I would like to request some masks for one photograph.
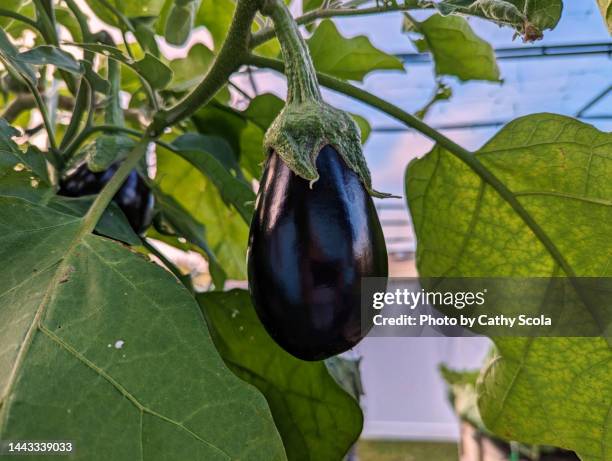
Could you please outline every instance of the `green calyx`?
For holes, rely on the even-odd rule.
[[[326,145],[332,146],[344,160],[347,166],[357,174],[369,193],[373,196],[383,198],[390,195],[374,191],[371,186],[371,177],[362,151],[359,128],[349,114],[341,110],[334,108],[323,101],[309,101],[288,103],[273,122],[266,133],[264,140],[264,146],[267,152],[275,151],[292,171],[299,176],[310,181],[311,186],[320,178],[316,166],[316,160],[319,153]]]
[[[264,146],[267,152],[275,151],[295,174],[310,181],[311,187],[318,180],[319,176],[316,166],[316,160],[319,153],[326,145],[332,146],[343,159],[349,168],[357,174],[371,196],[382,198],[391,196],[372,189],[370,173],[362,151],[360,131],[357,125],[348,113],[333,107],[322,100],[313,64],[306,44],[300,34],[296,23],[282,0],[263,0],[262,13],[271,17],[280,43],[285,63],[285,71],[288,86],[287,99],[285,106],[270,126],[264,137]]]

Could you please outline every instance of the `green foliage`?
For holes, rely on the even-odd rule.
[[[426,156],[409,164],[406,177],[406,192],[418,239],[417,264],[421,276],[531,276],[563,276],[562,263],[554,253],[555,247],[577,276],[610,276],[609,253],[609,230],[612,225],[612,186],[607,179],[612,172],[611,135],[570,118],[548,114],[538,114],[519,119],[511,123],[474,155],[507,186],[541,228],[540,236],[526,226],[525,219],[500,197],[494,188],[444,148],[437,146]],[[576,451],[586,461],[603,461],[610,444],[605,428],[612,402],[612,351],[606,340],[595,338],[493,338],[497,346],[496,354],[482,372],[479,390],[479,405],[486,428],[503,437],[529,443],[555,445]]]
[[[199,222],[171,196],[163,193],[157,186],[154,189],[158,211],[160,215],[172,229],[173,233],[184,239],[192,244],[181,247],[180,242],[174,241],[177,239],[164,239],[165,236],[156,236],[181,249],[188,250],[192,248],[200,250],[207,260],[210,274],[215,287],[221,289],[226,281],[227,275],[207,241],[207,235],[205,226]]]
[[[153,89],[162,89],[166,87],[172,79],[172,70],[157,58],[149,53],[145,53],[143,58],[139,60],[135,60],[130,57],[125,55],[122,51],[115,47],[101,44],[84,43],[82,44],[73,44],[86,50],[101,54],[111,59],[116,60],[129,67],[141,77],[148,82]]]
[[[468,14],[488,19],[501,25],[507,25],[512,27],[522,36],[525,41],[532,41],[541,39],[544,30],[554,28],[560,19],[563,5],[561,0],[443,0],[434,5],[443,15],[454,14]]]
[[[55,12],[56,20],[58,24],[66,28],[70,34],[73,42],[82,42],[83,40],[82,32],[76,19],[72,14],[69,9],[61,7],[56,7]]]
[[[4,0],[1,7],[10,11],[19,11],[21,6],[24,2],[24,0]],[[5,28],[13,22],[12,18],[4,17],[0,17],[0,27]]]
[[[393,56],[376,49],[365,35],[348,39],[341,35],[332,20],[324,20],[316,29],[312,37],[307,41],[313,62],[317,70],[344,79],[362,81],[367,74],[376,70],[404,70],[403,65],[400,60]]]
[[[176,153],[186,160],[206,176],[216,187],[225,203],[234,207],[246,224],[250,223],[253,212],[253,203],[256,197],[249,185],[241,178],[234,176],[240,174],[240,169],[228,145],[221,138],[192,134],[186,134],[176,139],[173,144]]]
[[[101,135],[83,148],[81,152],[75,156],[70,163],[75,165],[85,161],[91,171],[98,172],[104,171],[110,167],[115,161],[123,160],[136,143],[125,135]]]
[[[232,18],[232,14],[234,7],[234,2],[231,0],[202,0],[200,8],[196,16],[195,25],[205,26],[211,34],[213,39],[215,49],[217,52],[226,36]]]
[[[450,75],[458,77],[461,81],[472,80],[482,80],[499,81],[500,76],[493,49],[490,44],[475,34],[467,21],[459,16],[444,16],[436,14],[421,23],[406,15],[404,22],[404,30],[416,34],[421,37],[413,41],[419,52],[431,51],[435,65],[435,71],[437,75]]]
[[[226,363],[237,376],[257,387],[265,396],[284,443],[288,458],[293,461],[328,460],[340,460],[361,433],[362,415],[357,402],[339,386],[329,374],[323,362],[307,362],[296,359],[280,348],[264,330],[252,307],[248,293],[242,290],[233,290],[225,293],[214,292],[198,295],[197,299],[206,315],[214,342]],[[333,434],[333,437],[322,437],[322,434]]]
[[[609,31],[612,33],[612,0],[598,0],[598,4],[602,15]]]
[[[265,402],[259,394],[228,372],[214,347],[196,303],[186,290],[167,272],[113,241],[83,232],[86,219],[75,215],[69,206],[56,206],[45,203],[44,195],[23,195],[18,193],[0,195],[0,229],[4,237],[0,245],[0,255],[6,264],[0,284],[0,340],[2,349],[0,373],[0,436],[4,439],[38,439],[69,438],[75,441],[82,459],[102,459],[130,460],[144,456],[195,456],[201,459],[252,458],[285,460],[284,451]],[[6,154],[2,154],[3,171],[14,171]],[[28,183],[31,172],[20,171]],[[17,148],[5,139],[12,151]]]
[[[25,151],[23,151],[13,142],[11,138],[18,135],[18,131],[10,126],[4,119],[0,119],[0,158],[0,171],[5,174],[10,173],[16,170],[23,170],[30,171],[41,181],[48,186],[50,185],[46,162],[44,158],[38,150],[34,148],[30,148]]]
[[[477,404],[476,382],[480,372],[478,369],[469,371],[460,371],[452,370],[444,365],[440,365],[440,372],[448,387],[448,396],[456,414],[462,420],[468,422],[480,431],[484,433],[489,433],[481,419]]]
[[[240,213],[234,208],[228,208],[213,182],[187,160],[176,155],[166,149],[158,148],[157,153],[157,165],[161,174],[156,177],[156,182],[161,191],[168,196],[173,198],[183,209],[188,210],[190,216],[205,229],[205,235],[200,234],[200,238],[204,239],[229,279],[240,280],[246,280],[246,246],[248,234],[248,227]]]
[[[207,72],[214,58],[213,52],[203,44],[197,44],[190,48],[188,55],[184,58],[173,60],[168,64],[173,73],[173,77],[168,87],[169,90],[180,92],[187,91],[193,88],[202,80],[202,76]]]
[[[125,30],[126,25],[119,17],[119,15],[129,19],[133,18],[158,17],[164,4],[164,0],[86,0],[88,5],[96,15],[100,19],[108,24],[116,26]]]
[[[200,0],[179,0],[171,6],[165,25],[165,31],[164,35],[168,43],[177,46],[183,45],[188,38],[193,27],[196,13],[200,5]]]
[[[324,0],[303,0],[302,7],[304,12],[307,12],[318,8],[322,5]]]
[[[149,181],[156,198],[156,227],[146,234],[182,250],[197,250],[207,261],[214,288],[221,291],[227,280],[246,280],[245,254],[255,186],[265,159],[263,136],[285,105],[282,99],[248,86],[247,53],[276,58],[281,51],[275,38],[249,48],[248,32],[273,31],[260,14],[238,18],[234,49],[220,54],[236,5],[236,0],[85,0],[102,23],[92,21],[76,2],[4,0],[0,8],[24,16],[18,20],[0,16],[0,55],[5,103],[10,104],[34,91],[35,108],[27,107],[10,119],[24,128],[42,117],[49,147],[40,150],[28,144],[29,131],[18,146],[11,138],[21,135],[0,118],[0,258],[0,439],[75,439],[78,459],[175,459],[340,460],[359,435],[362,426],[357,365],[336,358],[326,363],[301,362],[281,350],[262,329],[245,291],[194,293],[142,255],[148,251],[111,198],[108,186],[97,196],[67,198],[57,195],[58,179],[83,160],[96,172],[117,161],[144,171],[144,144],[132,140],[176,112],[178,121],[155,132],[158,143],[147,158],[156,178]],[[386,112],[443,143],[409,166],[406,190],[418,237],[418,264],[421,275],[562,275],[559,253],[578,276],[609,276],[609,230],[612,223],[610,135],[566,117],[539,115],[517,120],[503,130],[474,157],[508,187],[541,229],[536,233],[479,175],[450,153],[458,154],[450,141],[398,109]],[[606,428],[612,403],[610,345],[594,338],[496,339],[496,353],[481,374],[477,401],[485,425],[499,436],[563,446],[577,451],[585,461],[604,461],[612,448]],[[440,12],[410,27],[420,50],[432,52],[438,76],[498,81],[499,74],[490,45],[475,35],[461,15],[477,16],[513,28],[529,42],[557,24],[562,10],[561,0],[442,0],[430,6]],[[367,37],[344,38],[331,19],[305,24],[311,34],[308,44],[316,69],[341,80],[325,77],[331,88],[354,97],[357,90],[343,80],[363,81],[372,71],[404,69],[400,60],[374,47]],[[212,35],[213,47],[197,44],[172,62],[160,54],[157,39],[182,46],[194,28],[203,26]],[[255,97],[238,111],[228,89],[232,72],[241,76],[231,81]],[[304,12],[326,7],[360,9],[366,2],[303,1]],[[452,96],[440,78],[436,92],[418,115],[423,118],[432,104]],[[120,28],[126,42],[115,46],[104,23]],[[353,113],[364,143],[370,132],[368,120]],[[55,103],[48,89],[59,83],[61,114],[51,112]],[[610,1],[598,0],[610,28]],[[370,96],[365,102],[385,111],[385,103]],[[64,45],[76,43],[85,53],[69,53]],[[403,8],[409,3],[385,1],[387,8]],[[170,260],[164,262],[176,274],[181,273]],[[73,43],[57,32],[67,30]],[[189,275],[179,279],[190,288]]]
[[[77,74],[81,74],[83,71],[82,67],[72,55],[62,50],[52,46],[47,45],[43,45],[19,54],[15,59],[18,61],[32,65],[36,65],[40,66],[49,64],[61,69]]]
[[[4,61],[12,66],[19,74],[22,78],[28,80],[30,83],[35,84],[37,76],[31,65],[19,59],[19,53],[16,47],[14,46],[9,37],[1,28],[0,31],[0,56]]]

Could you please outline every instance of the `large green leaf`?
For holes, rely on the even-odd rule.
[[[214,346],[199,308],[192,296],[170,273],[114,241],[85,232],[84,219],[65,207],[49,206],[28,196],[1,194],[0,199],[0,256],[3,262],[0,285],[0,437],[4,440],[74,440],[79,459],[95,460],[176,459],[222,460],[231,459],[287,459],[265,400],[253,387],[245,385],[225,367]]]
[[[469,80],[484,80],[499,81],[500,76],[493,48],[489,43],[477,36],[464,18],[457,16],[444,16],[436,14],[421,23],[406,15],[404,25],[405,30],[417,34],[420,38],[413,41],[420,52],[431,51],[435,65],[436,75],[453,75],[464,81]]]
[[[246,250],[248,234],[248,227],[238,211],[233,207],[227,206],[214,183],[207,178],[200,170],[178,155],[162,148],[157,148],[157,165],[158,169],[156,181],[162,192],[171,197],[191,214],[196,221],[204,225],[206,232],[205,238],[210,248],[225,271],[229,279],[240,280],[246,280]]]
[[[279,347],[264,330],[251,304],[248,293],[242,289],[223,293],[215,292],[198,295],[198,301],[206,315],[213,339],[227,365],[241,378],[257,387],[267,398],[273,416],[284,443],[288,458],[293,461],[340,460],[360,434],[363,420],[360,408],[356,401],[334,381],[323,362],[306,362],[295,358]]]
[[[350,39],[342,36],[338,31],[333,21],[325,19],[317,28],[312,36],[307,41],[313,62],[318,71],[336,76],[345,79],[362,81],[368,73],[377,70],[404,70],[402,62],[397,58],[375,48],[366,36],[358,36]]]
[[[610,241],[612,229],[612,135],[570,118],[550,114],[536,114],[513,121],[474,155],[505,184],[541,228],[538,237],[525,223],[522,217],[471,169],[440,146],[409,165],[406,176],[406,192],[417,237],[417,265],[421,276],[467,276],[476,277],[515,276],[530,277],[564,275],[554,246],[577,276],[612,276]],[[605,461],[612,450],[612,433],[607,429],[612,411],[612,350],[603,338],[494,338],[498,351],[481,374],[479,405],[486,428],[505,438],[536,444],[547,444],[574,450],[586,461]]]
[[[455,13],[467,14],[485,18],[501,25],[507,25],[514,28],[521,35],[526,42],[541,39],[544,30],[554,28],[560,19],[563,6],[562,0],[442,0],[434,5],[444,15]]]
[[[612,0],[598,0],[598,4],[605,22],[607,26],[608,31],[612,33]]]

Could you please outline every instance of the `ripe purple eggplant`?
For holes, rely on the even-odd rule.
[[[248,258],[249,289],[258,315],[266,329],[279,345],[296,357],[306,360],[320,360],[350,349],[360,341],[367,332],[362,331],[360,295],[362,277],[386,277],[388,272],[387,254],[383,234],[372,199],[358,175],[348,167],[336,150],[328,145],[321,150],[316,160],[319,179],[311,187],[309,181],[295,174],[274,151],[270,153],[258,193],[255,213],[250,230]]]
[[[130,173],[121,187],[114,196],[113,200],[122,210],[131,226],[136,233],[141,234],[150,226],[153,217],[154,195],[145,182],[134,168]],[[119,167],[118,163],[113,164],[106,170],[102,172],[92,172],[84,162],[67,176],[60,181],[60,188],[57,194],[69,197],[80,197],[99,193],[104,186],[111,178]]]

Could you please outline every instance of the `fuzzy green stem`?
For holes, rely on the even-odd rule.
[[[259,0],[238,0],[235,12],[225,41],[213,64],[200,84],[188,95],[175,106],[165,111],[158,111],[148,132],[155,136],[159,136],[167,126],[173,125],[192,114],[200,107],[208,102],[226,83],[233,72],[243,65],[248,55],[248,45],[252,23],[259,7]]]
[[[273,20],[275,33],[279,40],[284,60],[286,72],[288,89],[287,94],[287,105],[293,102],[300,103],[307,101],[322,101],[320,90],[317,82],[315,69],[306,43],[303,38],[295,21],[283,0],[265,0],[262,12]]]
[[[404,111],[398,107],[346,82],[324,74],[317,73],[318,80],[321,85],[361,101],[383,112],[413,128],[435,141],[471,168],[482,180],[493,188],[512,208],[522,219],[538,239],[549,252],[551,256],[569,277],[576,277],[575,272],[553,241],[520,202],[511,190],[484,165],[478,159],[475,155],[457,144],[442,134],[414,116]],[[262,68],[269,68],[283,73],[284,67],[283,61],[251,55],[247,63]]]

